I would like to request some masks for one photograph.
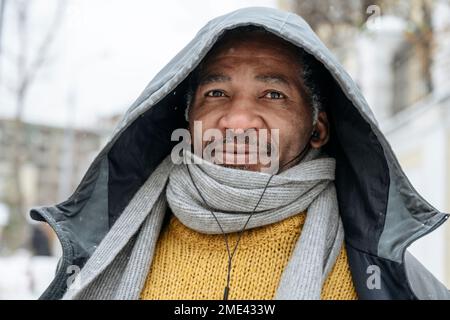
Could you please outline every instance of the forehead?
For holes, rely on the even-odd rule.
[[[284,65],[292,67],[301,67],[298,56],[298,51],[295,46],[280,38],[268,33],[244,33],[226,37],[218,42],[204,60],[202,64],[205,69],[217,63],[218,61],[238,59],[245,62],[246,61],[250,64],[260,63],[262,65],[270,66],[274,61],[278,65]]]

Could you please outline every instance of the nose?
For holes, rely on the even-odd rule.
[[[257,112],[257,103],[250,98],[242,98],[237,99],[233,99],[223,115],[220,119],[218,124],[221,130],[231,129],[236,133],[242,133],[249,129],[255,129],[255,130],[264,128],[264,121],[261,117]]]

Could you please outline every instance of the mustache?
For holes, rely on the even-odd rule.
[[[240,133],[236,134],[228,134],[222,139],[215,139],[214,137],[210,140],[206,141],[205,146],[206,147],[210,145],[214,147],[222,146],[223,150],[227,150],[226,146],[230,144],[235,144],[236,149],[238,147],[237,144],[241,145],[247,149],[247,147],[253,147],[258,148],[258,145],[261,149],[261,143],[258,138],[251,139],[251,137],[246,133]],[[268,155],[271,155],[274,145],[270,136],[266,140],[264,144],[265,149]]]

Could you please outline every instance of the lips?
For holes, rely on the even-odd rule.
[[[221,153],[238,154],[254,154],[258,153],[258,149],[257,145],[241,144],[229,144],[225,145],[225,143],[222,148],[224,149],[220,150],[217,150],[223,152]]]
[[[260,156],[270,156],[271,152],[269,143],[265,147],[259,148],[257,143],[237,143],[230,141],[229,142],[223,141],[222,142],[216,141],[212,141],[206,145],[211,145],[211,157],[215,159],[212,161],[217,163],[232,164],[234,165],[239,164],[244,165],[257,164],[260,159]]]
[[[228,152],[226,149],[222,150],[216,150],[214,155],[216,159],[222,159],[223,163],[230,164],[256,164],[258,159],[258,154],[257,150],[251,150],[248,145],[244,147],[244,145],[239,148],[236,145],[231,148],[228,144],[229,150],[233,150],[232,152]]]

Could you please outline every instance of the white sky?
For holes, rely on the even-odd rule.
[[[202,26],[215,17],[242,7],[255,6],[276,7],[276,0],[239,0],[215,1],[193,0],[189,1],[175,0],[154,1],[142,0],[68,0],[68,6],[62,27],[51,51],[51,60],[39,73],[27,99],[25,119],[34,122],[65,125],[73,121],[79,126],[95,125],[98,117],[123,112],[129,107],[156,73],[179,51],[190,41]],[[55,0],[34,1],[30,15],[30,31],[31,47],[41,39],[51,18],[55,5]],[[16,71],[9,54],[1,57],[1,66],[0,117],[12,116],[15,109],[14,101],[4,87],[5,82],[13,84]],[[5,23],[3,47],[9,52],[14,52],[17,46],[15,34],[16,18],[12,9],[7,7]],[[69,110],[69,96],[73,97],[74,110]]]

